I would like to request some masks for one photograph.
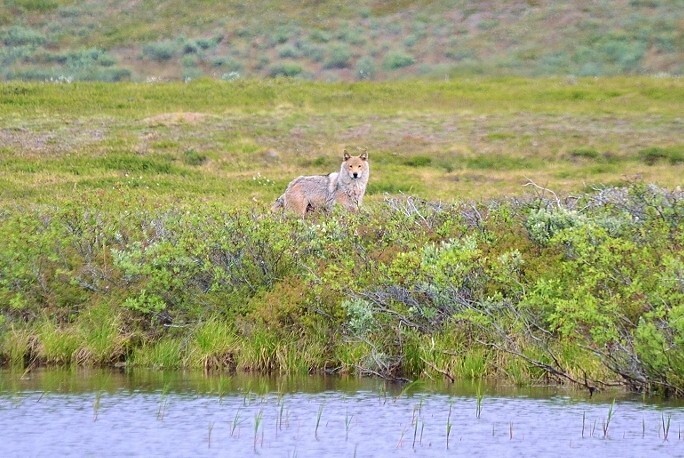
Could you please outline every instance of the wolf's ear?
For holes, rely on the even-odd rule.
[[[348,153],[346,149],[344,151],[344,157],[343,155],[344,161],[345,161],[349,160],[351,157],[349,153]]]
[[[366,161],[368,158],[367,148],[366,150],[365,148],[359,157],[363,160]]]

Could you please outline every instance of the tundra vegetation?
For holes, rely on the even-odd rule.
[[[683,84],[679,78],[634,77],[587,79],[464,78],[448,82],[426,81],[339,83],[329,84],[284,80],[197,81],[187,84],[5,83],[0,86],[0,353],[3,363],[23,370],[39,364],[111,365],[293,373],[317,372],[367,374],[396,379],[495,379],[518,384],[558,382],[598,391],[616,384],[638,392],[684,395],[684,217],[682,119]],[[363,210],[352,214],[340,209],[304,218],[269,213],[269,207],[293,176],[334,170],[344,145],[367,147],[374,167]]]
[[[402,79],[415,76],[437,78],[500,74],[537,77],[553,75],[604,76],[657,74],[682,75],[682,1],[630,0],[599,0],[588,2],[543,2],[535,0],[509,0],[491,3],[471,0],[394,1],[318,0],[314,2],[255,0],[246,5],[236,0],[167,0],[156,2],[137,2],[50,0],[5,0],[0,3],[0,80],[108,81],[185,80],[207,77],[226,79],[288,76],[305,80],[342,81]]]

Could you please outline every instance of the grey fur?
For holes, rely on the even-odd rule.
[[[327,175],[301,176],[290,182],[285,191],[274,203],[272,210],[286,209],[302,215],[314,210],[330,210],[336,203],[342,205],[350,211],[355,211],[361,206],[368,181],[370,171],[367,152],[365,150],[360,156],[350,156],[345,149],[344,159],[340,167],[340,171],[331,173]]]

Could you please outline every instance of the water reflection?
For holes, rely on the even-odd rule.
[[[0,456],[381,456],[385,455],[408,456],[579,456],[683,456],[684,442],[680,431],[684,410],[679,403],[645,402],[630,396],[605,393],[590,399],[583,393],[546,388],[526,389],[465,384],[427,384],[407,390],[406,386],[386,384],[382,380],[329,377],[258,377],[246,375],[213,375],[191,372],[118,371],[73,369],[35,371],[29,374],[0,372]],[[482,410],[477,418],[478,392]]]

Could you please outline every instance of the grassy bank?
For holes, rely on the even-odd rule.
[[[617,383],[639,391],[684,394],[681,316],[684,301],[682,251],[682,145],[678,133],[683,84],[677,79],[638,79],[564,80],[476,79],[447,83],[307,84],[287,81],[145,85],[77,85],[7,84],[0,86],[0,158],[0,354],[4,363],[29,367],[36,364],[127,365],[151,367],[197,367],[291,373],[314,371],[349,372],[395,378],[496,378],[522,384],[554,380],[595,390]],[[367,204],[360,214],[315,215],[305,220],[269,214],[267,207],[294,175],[336,170],[342,146],[368,146],[372,172]]]

